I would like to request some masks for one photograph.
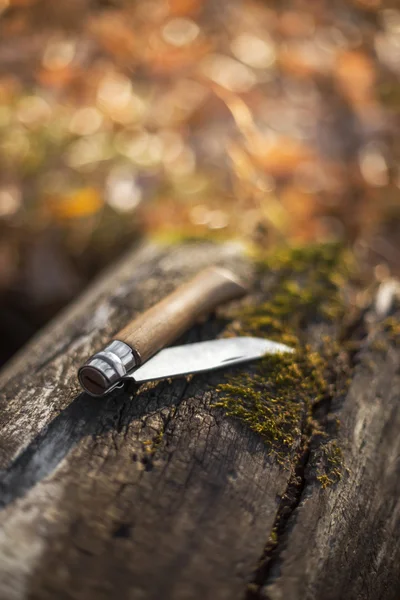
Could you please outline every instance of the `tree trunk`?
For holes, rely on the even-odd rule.
[[[76,377],[77,368],[131,319],[203,267],[212,263],[227,266],[244,276],[253,275],[253,265],[235,245],[195,244],[166,248],[149,245],[126,257],[21,352],[2,373],[1,431],[0,598],[6,600],[38,599],[229,600],[252,598],[278,600],[398,599],[400,592],[400,434],[400,357],[396,321],[359,317],[346,325],[307,308],[299,324],[301,342],[319,351],[322,335],[343,346],[329,358],[331,375],[345,362],[349,380],[342,387],[331,377],[329,394],[311,403],[312,418],[305,417],[305,405],[285,447],[284,461],[269,439],[219,405],[221,385],[232,378],[255,374],[254,365],[129,388],[98,400],[80,392]],[[184,335],[183,342],[212,339],[231,326],[234,313],[268,300],[277,274],[256,274],[253,296],[219,311]],[[329,461],[335,464],[335,476],[321,476],[321,465]],[[338,468],[325,448],[341,448]]]

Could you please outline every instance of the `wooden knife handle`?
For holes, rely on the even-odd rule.
[[[202,271],[187,283],[179,287],[172,293],[130,323],[117,334],[114,339],[122,341],[131,347],[134,353],[137,366],[142,364],[159,350],[175,340],[201,316],[213,310],[217,305],[242,296],[247,293],[246,286],[232,273],[227,269],[216,267],[211,267]]]

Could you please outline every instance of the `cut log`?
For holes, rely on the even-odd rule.
[[[399,475],[400,423],[400,354],[393,331],[395,327],[359,321],[349,334],[358,349],[342,351],[351,360],[351,381],[326,397],[312,403],[312,419],[308,414],[310,407],[301,404],[297,425],[290,434],[284,462],[274,450],[272,440],[217,405],[221,398],[221,384],[247,375],[256,380],[254,365],[126,389],[99,400],[80,392],[76,377],[77,368],[130,320],[206,265],[218,264],[232,268],[242,276],[252,277],[253,266],[236,245],[193,244],[167,248],[149,245],[127,256],[21,352],[2,373],[0,432],[1,489],[0,536],[0,598],[6,600],[39,599],[220,600],[252,598],[287,599],[396,599],[400,588],[400,479]],[[256,307],[271,295],[275,275],[257,273],[252,297],[225,308],[190,330],[182,339],[187,342],[213,338],[232,328],[232,316],[238,306]],[[329,335],[333,345],[340,332],[338,322],[307,306],[299,325],[302,344],[320,348],[321,335]],[[319,476],[326,444],[339,444],[344,459],[340,477]],[[331,423],[338,417],[343,425],[337,430]],[[332,361],[343,360],[338,351]]]

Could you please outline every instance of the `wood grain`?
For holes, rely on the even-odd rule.
[[[329,411],[343,422],[339,435],[348,468],[340,482],[325,490],[314,480],[319,450],[311,444],[307,460],[294,452],[291,469],[282,468],[270,458],[268,446],[246,427],[213,407],[217,387],[226,376],[219,372],[179,380],[158,382],[99,400],[80,393],[75,370],[94,349],[111,338],[134,313],[138,314],[209,263],[219,263],[246,277],[253,268],[236,247],[191,244],[169,249],[148,245],[115,267],[82,298],[26,348],[2,374],[0,426],[1,494],[0,531],[0,598],[5,600],[40,599],[205,600],[265,599],[394,600],[398,598],[400,514],[399,473],[399,351],[386,332],[368,321],[354,360],[354,371],[348,393],[335,399]],[[188,331],[183,341],[210,339],[222,332],[230,316],[222,311]],[[304,341],[315,344],[322,332],[335,336],[336,332],[310,314],[303,331]],[[265,561],[265,546],[279,518],[281,525],[275,550]],[[268,297],[269,278],[257,283],[254,300],[261,292]]]

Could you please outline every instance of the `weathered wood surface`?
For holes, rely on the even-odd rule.
[[[244,277],[252,269],[237,247],[203,244],[168,249],[148,246],[126,258],[21,353],[2,375],[0,431],[1,490],[0,535],[0,598],[5,600],[38,599],[86,599],[173,600],[268,598],[272,600],[329,599],[398,599],[400,587],[400,463],[400,353],[382,331],[380,346],[372,334],[363,338],[357,351],[351,385],[345,398],[335,398],[329,409],[343,421],[339,436],[348,470],[337,484],[322,490],[313,473],[319,450],[311,445],[306,459],[293,453],[292,471],[284,469],[268,456],[268,447],[244,425],[212,407],[216,386],[225,379],[220,372],[169,382],[165,381],[100,400],[81,394],[76,381],[76,368],[135,315],[172,290],[176,285],[208,264],[232,265]],[[226,325],[221,314],[192,329],[183,339],[191,341],[215,337]],[[320,336],[321,324],[310,320],[303,334],[311,342]],[[264,555],[267,540],[278,521],[278,542],[272,553]]]
[[[336,486],[324,490],[308,475],[312,470],[312,455],[304,474],[304,485],[299,505],[290,517],[280,543],[282,548],[270,568],[268,584],[262,589],[261,598],[273,600],[315,598],[328,600],[351,599],[385,600],[400,599],[400,351],[388,343],[388,334],[376,333],[373,326],[370,335],[362,344],[359,354],[355,357],[356,363],[351,385],[344,402],[340,399],[330,409],[340,417],[339,444],[343,449],[348,473]]]

